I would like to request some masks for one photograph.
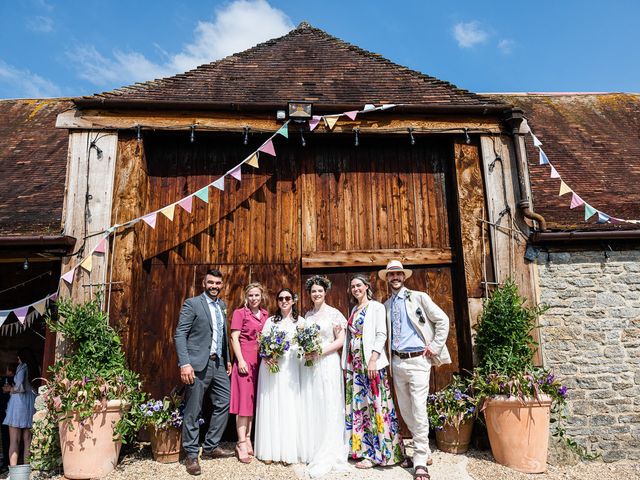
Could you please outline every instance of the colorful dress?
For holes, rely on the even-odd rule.
[[[239,341],[242,355],[247,364],[248,374],[239,373],[237,360],[233,363],[231,379],[230,413],[250,417],[254,415],[256,394],[260,361],[258,354],[258,342],[257,337],[268,317],[268,312],[264,309],[260,309],[260,318],[255,317],[249,308],[245,307],[234,310],[230,329],[240,331]]]
[[[399,433],[399,425],[392,397],[386,368],[379,369],[374,380],[370,381],[367,375],[367,366],[365,362],[362,341],[363,327],[367,306],[359,312],[351,314],[348,324],[348,336],[349,334],[346,375],[346,430],[350,438],[350,456],[354,459],[367,459],[379,466],[392,465],[403,461],[405,457],[402,439]]]

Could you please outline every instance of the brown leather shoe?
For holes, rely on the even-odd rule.
[[[201,474],[201,468],[197,457],[187,457],[185,463],[187,473],[196,476]]]
[[[224,448],[220,446],[211,451],[207,451],[203,450],[201,457],[203,460],[207,460],[219,458],[228,458],[234,456],[235,452],[232,450]]]

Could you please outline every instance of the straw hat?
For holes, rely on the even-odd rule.
[[[389,272],[395,272],[399,271],[405,273],[405,279],[410,278],[413,272],[411,270],[405,269],[400,261],[396,260],[392,260],[387,263],[386,269],[379,270],[378,274],[379,278],[386,281],[386,277]]]

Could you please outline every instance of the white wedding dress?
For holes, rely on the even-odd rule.
[[[262,331],[266,333],[270,331],[272,326],[276,325],[278,329],[284,330],[291,345],[290,349],[278,361],[280,371],[276,373],[271,373],[265,361],[261,362],[259,369],[255,423],[255,457],[261,460],[281,461],[288,463],[298,463],[302,456],[301,436],[299,422],[303,414],[302,410],[300,384],[300,372],[303,359],[299,359],[297,355],[298,349],[293,340],[296,327],[303,324],[305,320],[301,315],[295,323],[289,316],[274,324],[272,316],[266,321]]]
[[[351,468],[347,461],[349,448],[345,438],[345,405],[343,373],[339,353],[334,352],[316,361],[312,367],[301,366],[301,404],[302,408],[301,427],[301,461],[308,462],[307,471],[311,478],[316,478],[331,472],[349,472]],[[320,327],[323,348],[334,341],[333,326],[340,325],[345,329],[347,321],[340,311],[324,304],[318,313],[307,312],[305,324],[317,323]]]

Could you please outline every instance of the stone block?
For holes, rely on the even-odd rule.
[[[619,294],[608,292],[604,292],[596,294],[596,303],[606,306],[618,306],[624,303],[624,297]]]

